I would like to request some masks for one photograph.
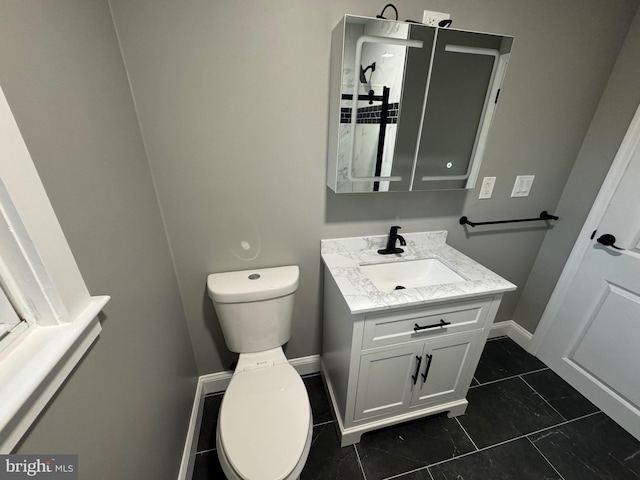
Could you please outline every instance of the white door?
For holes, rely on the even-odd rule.
[[[626,135],[544,314],[531,350],[551,368],[638,439],[640,439],[640,142],[640,111],[639,107]],[[615,246],[611,245],[614,236]]]

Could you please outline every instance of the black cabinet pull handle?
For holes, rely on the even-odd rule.
[[[615,245],[616,239],[615,235],[609,234],[602,234],[597,240],[597,242],[605,246],[608,246],[618,250],[624,250],[624,249]]]
[[[422,330],[440,327],[444,327],[452,324],[450,323],[452,322],[445,322],[442,318],[439,323],[423,326],[418,325],[416,322],[414,325],[414,332],[416,332]]]
[[[431,354],[426,354],[425,356],[428,360],[425,370],[425,372],[421,375],[422,377],[422,381],[423,385],[426,382],[429,372],[432,362],[433,355]]]
[[[422,359],[422,357],[420,356],[416,356],[417,362],[416,370],[414,375],[412,375],[413,385],[415,386],[417,381],[421,365]]]

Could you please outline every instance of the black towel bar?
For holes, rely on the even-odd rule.
[[[523,222],[536,221],[558,220],[560,218],[558,216],[552,215],[546,211],[542,211],[539,217],[533,218],[520,219],[504,220],[497,221],[477,222],[473,222],[469,220],[466,216],[462,216],[458,222],[462,225],[469,225],[473,227],[481,225],[500,224],[511,223]]]

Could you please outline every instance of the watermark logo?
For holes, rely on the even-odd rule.
[[[74,480],[78,480],[78,455],[19,455],[0,455],[0,480]]]

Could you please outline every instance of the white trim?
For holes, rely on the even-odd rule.
[[[19,346],[2,360],[2,368],[0,372],[0,439],[0,452],[4,454],[12,450],[87,351],[99,334],[101,327],[96,317],[110,298],[109,296],[92,297],[80,316],[71,322],[54,326],[32,327]]]
[[[225,371],[199,376],[194,396],[194,400],[181,463],[178,475],[178,480],[190,480],[192,475],[197,445],[197,436],[200,429],[201,422],[204,405],[204,397],[210,394],[217,393],[225,391],[233,375],[233,371]],[[320,372],[320,355],[312,355],[305,357],[301,357],[289,360],[289,362],[301,376]]]
[[[233,371],[230,370],[201,376],[199,380],[203,385],[203,393],[206,395],[225,391],[233,375]],[[313,356],[302,357],[291,359],[289,362],[301,376],[320,372],[320,355],[311,355]]]
[[[489,339],[500,337],[508,336],[509,330],[511,326],[511,321],[503,321],[501,322],[497,322],[492,325],[489,333],[488,338]]]
[[[509,320],[507,321],[497,322],[492,325],[488,338],[494,338],[502,336],[507,336],[528,352],[530,350],[533,335],[513,320]]]
[[[79,316],[89,301],[90,295],[52,207],[8,103],[0,86],[0,176],[12,203],[30,240],[25,243],[19,242],[24,246],[30,242],[35,246],[40,260],[35,259],[30,255],[17,264],[21,272],[15,272],[14,255],[7,257],[2,253],[4,262],[10,262],[9,267],[17,280],[21,280],[32,266],[37,279],[31,285],[40,285],[44,288],[38,294],[45,297],[44,302],[52,300],[53,291],[47,289],[47,282],[37,276],[41,263],[55,290],[55,296],[60,298],[65,310],[64,315],[54,316],[51,320],[38,319],[38,323],[54,325]],[[40,310],[40,302],[33,305],[43,314],[53,307],[62,312],[55,306],[58,301],[53,301],[46,309]],[[10,299],[12,293],[7,291]]]
[[[225,391],[229,384],[233,374],[233,371],[225,371],[199,376],[198,383],[202,385],[202,395],[208,395]]]
[[[56,325],[61,322],[68,322],[68,314],[53,284],[38,252],[24,225],[19,213],[10,196],[4,182],[0,178],[0,245],[2,245],[2,256],[0,260],[0,284],[20,316],[30,324],[36,322],[40,325]]]
[[[564,301],[573,279],[579,268],[586,252],[592,243],[590,236],[591,232],[597,229],[612,198],[632,158],[633,153],[640,143],[640,105],[639,105],[605,179],[577,239],[549,301],[544,311],[531,343],[530,352],[535,355],[540,349],[543,341]]]
[[[7,297],[0,285],[0,337],[1,339],[3,334],[11,330],[14,326],[19,324],[21,321],[15,309]]]
[[[0,339],[0,362],[14,350],[18,347],[24,336],[28,334],[30,328],[36,328],[36,324],[30,324],[26,321],[18,323],[7,335],[6,335]]]
[[[204,405],[203,399],[207,395],[204,392],[204,378],[208,376],[200,376],[197,382],[191,414],[180,467],[178,475],[178,480],[191,480],[193,472],[194,462],[193,456],[195,455],[197,446],[196,436],[200,429],[201,422]]]
[[[101,327],[96,316],[110,298],[90,296],[37,172],[6,98],[0,87],[0,275],[3,288],[19,316],[24,320],[11,334],[4,339],[0,362],[0,453],[10,453],[83,357],[99,334]]]

